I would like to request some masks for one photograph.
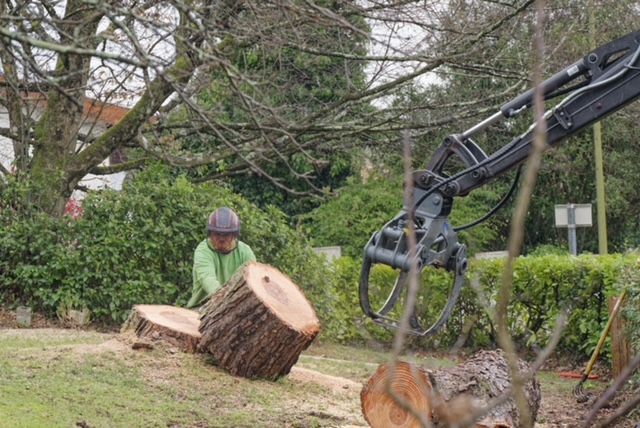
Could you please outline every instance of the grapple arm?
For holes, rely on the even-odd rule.
[[[472,140],[473,136],[501,120],[514,117],[531,107],[535,90],[531,89],[502,106],[499,111],[463,133],[448,136],[434,153],[426,168],[413,173],[413,199],[405,202],[402,211],[371,238],[365,247],[359,289],[361,309],[375,322],[394,328],[402,328],[399,321],[391,319],[388,315],[402,295],[407,286],[408,273],[414,268],[420,271],[428,266],[443,268],[454,273],[454,281],[447,301],[438,319],[427,329],[422,328],[414,307],[407,308],[410,312],[409,325],[405,327],[409,333],[426,336],[436,333],[445,323],[457,301],[467,266],[466,247],[458,242],[456,233],[448,221],[454,198],[465,195],[524,162],[531,152],[534,138],[535,123],[525,132],[489,156]],[[566,95],[564,99],[545,113],[548,147],[552,146],[632,102],[640,98],[640,31],[636,31],[595,49],[580,60],[541,83],[539,89],[546,100]],[[397,268],[400,272],[388,298],[378,311],[372,308],[369,279],[372,266],[378,263]],[[464,170],[452,175],[445,174],[445,167],[450,158],[456,158],[464,164]],[[408,226],[411,222],[414,226],[416,241],[415,251],[409,251]]]

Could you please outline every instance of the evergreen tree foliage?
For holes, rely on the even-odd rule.
[[[300,223],[315,246],[340,246],[343,255],[360,259],[364,248],[373,233],[378,231],[402,209],[403,191],[403,175],[374,173],[370,172],[371,176],[366,180],[351,176],[347,185],[339,189],[337,196],[323,204],[308,214],[300,217]],[[476,221],[486,209],[499,200],[499,196],[489,190],[480,189],[469,197],[457,200],[450,220],[454,228]],[[479,225],[468,231],[460,231],[459,236],[460,241],[468,245],[470,253],[492,250],[503,241],[503,237],[498,236],[499,228],[494,220]]]

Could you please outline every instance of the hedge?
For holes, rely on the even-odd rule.
[[[636,343],[640,316],[637,309],[638,282],[636,274],[639,255],[635,253],[597,256],[589,254],[577,256],[551,254],[540,256],[520,257],[514,260],[511,298],[508,307],[508,328],[519,349],[535,352],[547,344],[556,326],[559,314],[563,311],[567,312],[566,322],[562,328],[560,342],[556,350],[560,354],[579,361],[590,356],[608,319],[608,298],[618,296],[624,285],[631,285],[625,313],[631,328],[628,336],[631,343]],[[426,339],[408,338],[413,346],[435,350],[447,350],[458,343],[464,333],[464,346],[473,349],[497,346],[495,318],[493,314],[506,259],[472,260],[459,301],[444,329],[436,336]],[[364,320],[359,308],[357,293],[359,268],[359,261],[344,257],[334,263],[333,267],[337,282],[341,284],[336,290],[340,297],[340,311],[351,311],[351,322],[344,327],[339,339],[358,341],[365,337],[387,343],[392,336],[390,331]],[[444,305],[452,282],[451,276],[443,270],[428,268],[422,273],[418,296],[418,314],[424,328],[436,319]],[[398,273],[387,266],[375,265],[370,276],[370,296],[378,309],[386,299]],[[600,357],[606,361],[610,356],[610,342],[608,339]],[[390,315],[398,320],[401,313],[397,310]]]
[[[193,252],[197,244],[206,237],[205,224],[210,211],[220,206],[228,206],[237,211],[242,223],[241,238],[251,246],[259,261],[276,267],[292,278],[306,293],[329,331],[334,322],[334,317],[328,317],[336,297],[327,292],[325,285],[330,272],[322,259],[314,253],[306,238],[289,227],[285,215],[273,206],[262,211],[222,185],[211,184],[196,186],[181,178],[169,179],[161,167],[143,173],[121,191],[106,190],[90,193],[82,202],[82,215],[76,219],[69,218],[55,219],[28,205],[29,188],[25,183],[15,182],[0,187],[4,207],[0,212],[0,303],[10,307],[28,305],[49,316],[54,316],[62,310],[73,308],[88,310],[95,324],[120,324],[135,304],[165,304],[183,306],[191,294],[191,273]]]

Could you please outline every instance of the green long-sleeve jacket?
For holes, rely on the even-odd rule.
[[[251,260],[256,261],[254,253],[248,245],[238,240],[237,246],[234,250],[227,254],[223,254],[215,251],[210,247],[208,239],[204,239],[197,247],[194,253],[193,274],[193,285],[192,296],[187,305],[189,309],[203,304],[209,296],[225,284],[238,269],[242,265],[246,262]]]

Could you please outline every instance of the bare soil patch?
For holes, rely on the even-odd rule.
[[[589,391],[594,397],[587,402],[583,403],[578,403],[571,391],[561,391],[547,390],[543,391],[541,406],[538,415],[539,422],[535,427],[544,428],[559,427],[572,428],[582,426],[583,420],[586,414],[588,414],[597,399],[606,388],[604,386]],[[617,396],[604,408],[599,411],[595,420],[590,426],[597,426],[612,418],[618,409],[624,402],[630,398],[630,392],[623,392]],[[636,422],[631,416],[617,421],[608,426],[615,428],[635,428]]]

